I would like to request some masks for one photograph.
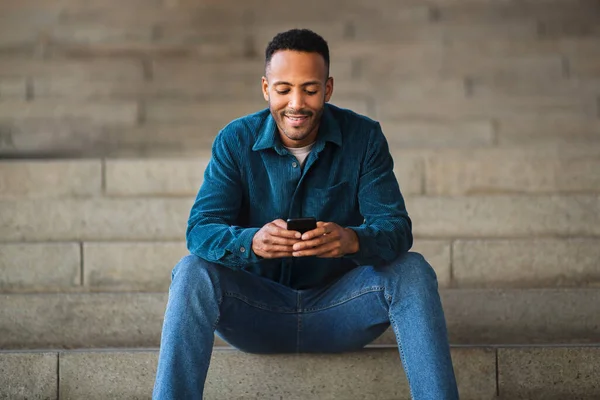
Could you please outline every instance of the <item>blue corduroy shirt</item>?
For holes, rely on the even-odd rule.
[[[393,171],[393,160],[379,123],[348,110],[326,103],[315,143],[303,168],[281,143],[276,124],[268,109],[234,120],[219,132],[213,144],[211,159],[205,171],[204,179],[190,213],[186,235],[188,250],[203,259],[235,269],[242,269],[296,289],[306,289],[328,284],[359,265],[378,265],[390,262],[411,248],[413,240],[411,220],[407,213],[403,197]],[[360,249],[357,253],[338,258],[300,257],[296,258],[264,259],[252,252],[252,238],[261,227],[278,218],[284,219],[297,217],[315,217],[318,221],[331,222],[353,229],[358,236]]]

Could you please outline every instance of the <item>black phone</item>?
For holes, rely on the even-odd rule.
[[[302,234],[306,232],[311,230],[316,229],[317,225],[316,223],[316,219],[312,217],[306,218],[295,218],[287,219],[287,230],[297,231]]]

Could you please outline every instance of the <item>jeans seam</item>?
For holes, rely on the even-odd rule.
[[[268,307],[258,303],[252,301],[246,297],[242,295],[236,293],[230,292],[224,292],[224,296],[235,298],[253,307],[272,312],[275,312],[287,314],[294,314],[298,312],[295,310],[286,310],[282,308],[278,308]]]
[[[395,320],[389,312],[389,318],[393,328],[401,358],[401,361],[403,365],[409,386],[409,390],[412,398],[414,399],[414,395],[412,391],[412,382],[409,370],[408,365],[405,360],[405,354],[403,348],[401,337],[397,333],[399,330],[397,324]]]
[[[221,315],[221,306],[223,302],[223,295],[221,291],[221,294],[218,299],[218,308],[217,306],[218,313],[217,317],[212,327],[213,332],[215,331],[220,321]],[[217,277],[217,287],[220,287],[220,283]]]
[[[301,311],[301,294],[299,291],[297,294],[297,311],[298,309],[297,318],[297,335],[296,352],[298,353],[300,352],[301,340],[301,333],[302,329],[301,314],[300,309]]]
[[[335,307],[345,303],[363,295],[369,293],[376,292],[384,290],[384,286],[377,286],[373,287],[370,287],[354,293],[349,296],[329,305],[321,307],[316,307],[304,309],[300,309],[299,311],[307,312],[311,312],[320,311]]]
[[[218,310],[219,310],[217,318],[212,328],[214,332],[215,331],[220,321],[221,315],[221,307],[223,300],[223,296],[221,296],[219,297],[218,306]]]

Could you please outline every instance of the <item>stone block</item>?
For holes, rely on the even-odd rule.
[[[247,56],[247,52],[244,43],[237,42],[236,45],[225,45],[221,42],[197,42],[192,44],[176,43],[159,43],[125,42],[114,42],[89,44],[85,43],[68,43],[52,42],[44,49],[49,57],[64,58],[127,58],[138,59],[143,58],[150,59],[155,58],[178,57],[182,58],[189,57],[210,60],[225,60]]]
[[[50,78],[54,79],[63,78],[69,78],[73,80],[84,81],[143,81],[144,78],[143,73],[142,63],[134,60],[120,59],[103,59],[89,60],[85,59],[73,60],[66,60],[50,59],[41,61],[37,59],[31,59],[20,57],[4,57],[0,62],[0,76],[8,76],[24,78]]]
[[[157,353],[153,351],[142,351],[138,352],[132,351],[109,351],[105,352],[72,352],[60,354],[60,376],[59,395],[60,399],[70,399],[74,400],[83,398],[100,400],[110,398],[145,399],[151,398],[156,373],[157,359]]]
[[[196,123],[201,124],[204,128],[213,127],[216,123],[219,129],[226,125],[234,119],[256,112],[267,107],[267,104],[258,91],[255,99],[251,101],[224,101],[218,102],[214,101],[202,102],[168,101],[148,101],[145,105],[145,117],[147,123],[176,124],[187,124]]]
[[[381,121],[382,128],[391,148],[415,148],[480,147],[492,146],[494,142],[494,123],[490,120],[466,120],[415,118],[406,118],[404,119],[386,119]]]
[[[58,362],[56,353],[14,353],[0,352],[0,399],[13,400],[35,400],[57,400],[58,377]]]
[[[498,144],[501,146],[511,146],[534,145],[537,147],[551,144],[562,145],[581,145],[596,144],[600,143],[600,124],[597,119],[589,116],[571,116],[547,114],[548,115],[526,116],[516,116],[513,118],[502,118],[498,120]]]
[[[22,120],[0,121],[0,155],[18,156],[22,158],[29,157],[69,157],[78,156],[93,157],[102,156],[106,150],[111,148],[107,139],[115,131],[122,133],[132,128],[129,124],[118,129],[114,126],[110,127],[101,123],[92,124],[87,118],[56,119],[48,118]]]
[[[74,199],[52,200],[28,200],[0,201],[0,224],[3,228],[0,232],[0,240],[9,241],[73,241],[164,240],[183,240],[189,212],[193,203],[193,198],[144,198],[126,199],[93,198],[84,200]]]
[[[80,268],[81,264],[80,247],[79,243],[5,243],[0,245],[0,292],[27,291],[67,290],[79,286],[81,277]]]
[[[278,399],[305,399],[307,392],[318,399],[410,399],[408,386],[397,349],[372,349],[354,353],[306,355],[254,355],[225,350],[214,352],[205,390],[206,397],[217,399],[244,398],[248,396],[259,398]],[[461,398],[466,399],[494,399],[496,389],[495,376],[495,352],[483,349],[453,349],[453,361]],[[293,379],[281,379],[282,371]],[[237,381],[239,385],[230,385]]]
[[[204,157],[184,159],[106,159],[106,194],[117,196],[150,196],[154,195],[195,196],[203,181],[204,172],[210,159],[210,153]]]
[[[0,103],[0,120],[8,121],[34,119],[53,119],[58,120],[62,119],[67,120],[75,118],[83,119],[91,123],[124,124],[129,124],[133,125],[137,123],[138,115],[138,106],[135,102],[129,101],[107,101],[91,103],[71,102],[60,102],[49,100],[38,100],[33,102],[17,101],[8,101]]]
[[[522,290],[498,289],[451,289],[442,291],[442,298],[451,344],[487,345],[492,344],[579,344],[596,343],[600,330],[600,318],[597,312],[597,305],[600,300],[600,291],[596,289],[536,289]]]
[[[28,161],[8,161],[0,162],[0,198],[44,198],[67,197],[80,197],[100,195],[102,187],[102,180],[101,162],[97,160],[32,160]]]
[[[539,398],[551,400],[574,399],[595,399],[600,397],[600,389],[597,378],[600,372],[600,349],[596,347],[573,347],[551,348],[502,348],[498,350],[498,381],[500,398],[513,400]]]
[[[396,349],[378,349],[352,353],[341,354],[295,355],[254,355],[232,350],[215,350],[213,354],[204,393],[205,397],[213,399],[250,398],[273,399],[305,399],[307,392],[318,399],[409,399],[410,395],[399,357]],[[130,352],[94,352],[62,354],[60,360],[60,398],[73,399],[79,398],[102,399],[116,394],[130,398],[145,398],[151,395],[156,367],[157,353],[145,351]],[[496,390],[495,375],[495,352],[487,349],[453,349],[452,353],[461,397],[465,399],[482,400],[494,398]]]
[[[416,42],[437,41],[472,41],[479,38],[500,38],[505,39],[536,38],[536,24],[532,21],[503,21],[499,23],[481,22],[477,21],[470,24],[439,22],[433,24],[429,21],[413,21],[399,24],[391,18],[387,20],[381,20],[366,19],[355,22],[355,36],[356,40],[405,42],[410,41]]]
[[[533,52],[528,55],[524,55],[517,57],[488,56],[482,55],[475,51],[461,57],[457,54],[448,53],[449,55],[444,61],[442,76],[469,76],[494,78],[498,79],[507,78],[533,78],[542,76],[548,79],[563,79],[565,74],[563,60],[559,55],[545,54],[540,55]]]
[[[167,298],[167,293],[144,293],[130,294],[108,293],[83,293],[79,294],[22,294],[0,295],[0,321],[2,334],[0,338],[0,349],[45,348],[66,348],[147,347],[159,345],[162,324]]]
[[[407,209],[413,221],[413,232],[416,237],[431,238],[470,238],[482,236],[508,238],[562,236],[600,236],[600,195],[571,195],[567,196],[553,195],[498,195],[496,196],[445,197],[411,196],[406,199]]]
[[[158,88],[151,82],[110,80],[88,80],[69,77],[43,78],[34,77],[32,81],[33,92],[36,99],[58,98],[62,101],[72,101],[77,100],[96,101],[109,99],[126,100],[134,101],[141,98],[158,97],[172,93],[167,89]]]
[[[133,43],[150,44],[153,39],[153,26],[118,26],[120,25],[107,26],[101,23],[83,23],[73,22],[71,23],[62,23],[51,28],[51,33],[54,43],[94,44]]]
[[[84,283],[86,287],[114,291],[167,291],[171,282],[171,273],[173,268],[181,258],[190,253],[186,249],[185,242],[151,242],[149,243],[85,243],[83,249],[84,267]]]
[[[600,148],[581,147],[568,149],[490,149],[443,151],[432,152],[426,159],[425,193],[429,195],[471,195],[537,193],[569,193],[600,192],[600,155]]]
[[[156,124],[122,129],[111,129],[106,132],[105,147],[106,154],[112,157],[181,157],[185,156],[196,157],[202,157],[211,148],[214,139],[223,125],[219,122],[211,124],[214,126],[199,126],[191,124],[183,125],[160,125]]]
[[[81,293],[77,294],[5,294],[0,296],[3,306],[0,310],[0,325],[3,335],[0,339],[0,348],[9,349],[39,348],[124,347],[141,347],[158,346],[167,297],[167,293]],[[599,333],[600,320],[595,306],[600,298],[600,291],[596,289],[531,289],[527,290],[459,289],[441,289],[440,293],[447,323],[451,345],[544,344],[580,344],[595,343]],[[381,337],[374,341],[374,345],[396,345],[394,333],[389,328]],[[220,339],[214,345],[227,346]]]
[[[576,286],[600,286],[600,274],[598,260],[600,260],[600,241],[596,239],[572,238],[566,239],[497,240],[456,240],[453,245],[453,284],[458,287],[499,287],[509,288]]]
[[[512,98],[499,96],[488,99],[483,99],[452,97],[433,97],[426,99],[417,99],[413,101],[400,99],[392,101],[381,101],[377,103],[375,108],[377,117],[383,120],[393,119],[393,120],[413,118],[440,120],[454,118],[461,119],[505,119],[522,116],[533,118],[539,115],[552,112],[561,117],[576,118],[591,117],[597,115],[596,104],[594,98],[560,97],[530,97],[518,97]]]

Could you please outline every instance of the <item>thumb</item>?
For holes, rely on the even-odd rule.
[[[282,219],[277,219],[271,222],[273,223],[273,224],[280,228],[288,230],[287,229],[287,222]]]

